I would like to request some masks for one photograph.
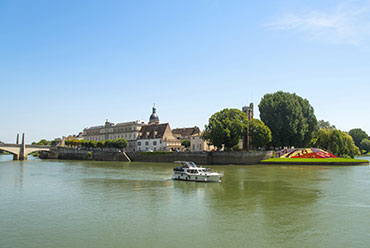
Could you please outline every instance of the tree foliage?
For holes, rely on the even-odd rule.
[[[121,138],[118,138],[120,139],[101,141],[97,142],[94,140],[79,140],[75,139],[71,140],[67,140],[65,141],[65,145],[73,147],[92,148],[97,148],[95,147],[104,148],[115,148],[122,149],[126,147],[127,147],[128,143],[125,139]]]
[[[98,141],[97,143],[97,147],[100,148],[104,148],[105,146],[105,141]]]
[[[184,139],[181,141],[181,145],[185,147],[186,148],[190,147],[190,140],[188,139]]]
[[[272,94],[266,94],[262,99],[259,105],[260,116],[262,121],[269,127],[272,133],[272,143],[275,147],[286,146],[290,146],[303,147],[307,145],[311,142],[313,132],[317,129],[317,120],[314,114],[314,110],[307,99],[303,99],[295,94],[279,91]]]
[[[123,149],[123,148],[127,147],[128,143],[124,138],[118,138],[120,139],[113,140],[114,147],[119,149]]]
[[[205,126],[205,130],[202,136],[204,140],[209,140],[211,144],[220,149],[224,146],[226,150],[231,150],[231,148],[238,144],[240,139],[244,136],[248,121],[247,116],[245,113],[237,109],[228,109],[226,108],[214,114],[210,117],[208,125]]]
[[[49,141],[45,139],[41,139],[40,141],[36,142],[32,142],[32,145],[40,145],[51,146],[55,146],[59,144],[60,143],[60,139],[57,138],[51,141]]]
[[[54,140],[50,142],[51,147],[52,146],[56,146],[60,144],[61,140],[59,139],[54,139]]]
[[[328,122],[330,121],[319,120],[318,123],[318,128],[321,129],[336,129],[336,126],[334,125],[332,125]]]
[[[271,143],[272,139],[271,130],[260,120],[256,119],[252,119],[249,124],[249,134],[251,137],[251,141],[253,149],[254,148],[265,148]]]
[[[368,138],[364,138],[361,142],[360,145],[360,149],[366,151],[366,153],[369,153],[370,151],[370,140]]]
[[[31,144],[40,145],[46,145],[44,146],[49,145],[51,144],[51,142],[46,140],[47,139],[42,139],[38,142],[34,143]]]
[[[353,158],[355,156],[360,155],[360,151],[353,141],[352,137],[348,134],[342,131],[335,129],[320,129],[315,133],[312,145],[321,148],[330,152],[337,156],[342,157],[349,157]]]
[[[352,129],[349,131],[349,135],[351,135],[357,147],[360,147],[360,144],[363,139],[368,138],[368,134],[366,132],[359,128],[354,128],[356,129]]]

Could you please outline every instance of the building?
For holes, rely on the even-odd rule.
[[[211,151],[215,149],[215,148],[213,145],[209,145],[207,141],[202,139],[201,134],[201,133],[197,134],[196,134],[190,137],[190,151],[193,152]]]
[[[107,119],[104,125],[90,127],[83,130],[81,137],[85,140],[105,141],[109,139],[112,140],[122,138],[126,139],[128,142],[127,151],[145,151],[149,150],[158,151],[167,151],[181,148],[181,141],[174,136],[168,123],[160,124],[158,115],[155,106],[153,106],[151,115],[149,119],[149,123],[147,124],[140,120],[115,124],[110,122]]]
[[[249,106],[246,106],[242,107],[242,112],[246,113],[249,121],[253,119],[254,117],[254,104],[252,103],[251,102]]]
[[[172,132],[168,123],[158,124],[150,124],[142,126],[140,131],[139,136],[136,142],[137,151],[169,151],[182,148],[181,143],[177,138],[173,136]]]
[[[104,125],[96,126],[84,129],[82,135],[83,139],[86,140],[104,141],[110,139],[112,140],[122,138],[126,139],[128,141],[128,145],[126,149],[129,151],[136,151],[136,141],[139,135],[141,128],[144,124],[144,122],[139,120],[135,121],[119,123],[115,124],[110,122],[107,119]]]
[[[174,136],[170,127],[168,123],[159,124],[159,116],[157,115],[155,106],[153,106],[152,113],[149,119],[149,123],[142,125],[136,143],[137,151],[168,151],[182,148],[181,142]]]
[[[254,117],[254,104],[252,103],[249,104],[251,105],[242,107],[242,111],[247,114],[248,120],[249,121],[251,121]],[[243,139],[243,142],[238,146],[242,149],[248,150],[250,149],[250,145],[252,141],[251,136],[249,133],[249,128],[247,128],[247,137]]]
[[[177,128],[172,130],[173,135],[178,139],[189,139],[189,141],[191,137],[195,135],[200,135],[201,133],[199,127],[195,126],[196,127],[184,128]]]
[[[149,123],[149,125],[154,124],[159,124],[159,116],[157,115],[155,105],[154,105],[152,109],[152,113],[149,119],[148,125]]]

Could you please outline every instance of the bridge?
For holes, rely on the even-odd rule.
[[[22,138],[22,142],[23,143],[19,144],[19,134],[17,134],[16,144],[11,144],[1,143],[0,146],[0,150],[8,152],[12,154],[13,154],[13,160],[26,160],[28,155],[29,154],[36,151],[50,151],[50,146],[34,145],[26,145],[24,139],[24,134],[23,132]]]

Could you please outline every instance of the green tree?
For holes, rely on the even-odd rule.
[[[307,99],[303,99],[295,94],[279,91],[272,94],[266,94],[262,99],[259,105],[260,116],[262,121],[269,127],[272,133],[272,143],[275,147],[286,146],[291,146],[302,147],[307,145],[311,142],[313,133],[317,128],[317,120],[314,114],[314,110]]]
[[[318,123],[318,128],[321,129],[336,129],[336,126],[334,125],[332,125],[328,122],[330,121],[319,120]]]
[[[88,143],[88,147],[92,148],[96,148],[97,146],[97,142],[94,140],[90,140]]]
[[[122,149],[126,147],[127,147],[128,143],[124,138],[118,138],[120,139],[116,139],[113,141],[113,145],[115,148]]]
[[[181,145],[185,147],[186,148],[190,147],[190,140],[188,139],[184,139],[181,141]]]
[[[361,154],[358,148],[354,143],[352,137],[348,134],[342,131],[335,129],[320,129],[319,131],[315,132],[315,136],[313,140],[313,146],[315,146],[327,150],[337,156],[342,157],[353,157]]]
[[[40,141],[35,144],[38,145],[50,145],[51,142],[46,140],[47,139],[41,139]]]
[[[104,144],[105,147],[108,148],[113,148],[114,147],[114,143],[113,140],[109,139],[107,139]]]
[[[349,135],[352,136],[353,140],[354,141],[356,146],[359,147],[360,147],[360,144],[363,139],[368,138],[368,134],[366,132],[359,128],[354,128],[356,129],[352,129],[349,131]]]
[[[97,143],[97,147],[100,148],[104,148],[105,146],[105,141],[98,141]]]
[[[369,153],[370,151],[370,140],[368,138],[364,138],[361,142],[360,145],[360,149],[366,151],[366,153]]]
[[[82,142],[84,141],[82,140],[73,139],[72,141],[71,139],[71,143],[73,147],[77,147],[81,145],[81,141]]]
[[[51,146],[56,146],[60,144],[61,140],[57,138],[58,139],[55,139],[52,141],[50,143]]]
[[[256,119],[252,119],[250,122],[249,127],[249,134],[251,137],[251,143],[253,148],[265,148],[271,143],[272,139],[271,130],[260,120]]]
[[[231,148],[238,144],[240,139],[244,136],[248,121],[247,116],[245,113],[237,109],[224,109],[210,116],[208,125],[205,126],[205,130],[202,135],[203,139],[208,140],[215,146],[220,149],[224,146],[226,150],[231,150]]]

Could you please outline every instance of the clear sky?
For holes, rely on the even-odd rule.
[[[147,122],[154,102],[161,122],[169,122],[172,128],[196,126],[203,128],[212,114],[224,108],[239,108],[253,101],[257,118],[259,103],[264,94],[280,90],[295,93],[309,100],[318,119],[323,119],[345,131],[355,128],[361,128],[370,134],[370,107],[368,103],[370,88],[370,1],[294,0],[252,1],[238,0],[200,0],[136,1],[110,0],[62,1],[15,0],[0,2],[0,65],[1,105],[0,142],[15,142],[16,132],[26,132],[27,143],[45,138],[50,139],[80,132],[86,127],[103,124],[106,118],[115,123],[141,119]]]

